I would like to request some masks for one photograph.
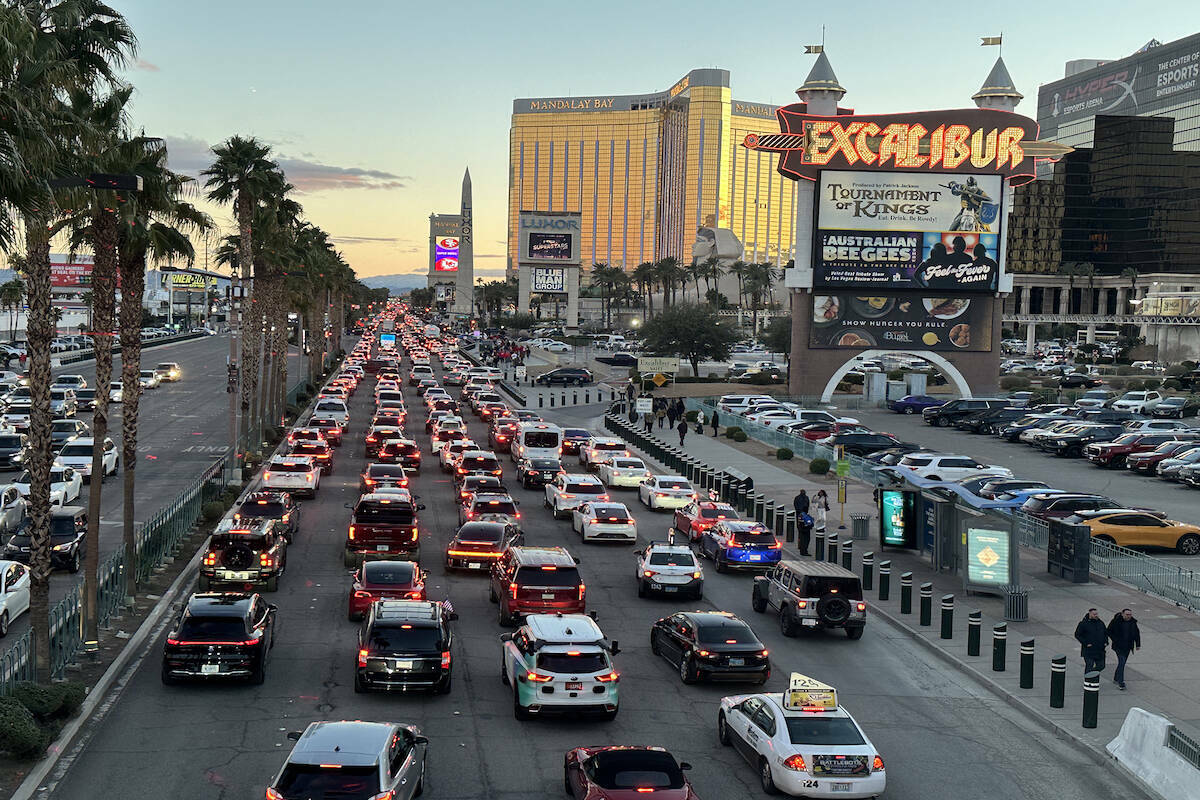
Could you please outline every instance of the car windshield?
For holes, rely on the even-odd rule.
[[[564,437],[570,439],[585,439],[590,438],[590,432],[585,429],[572,429],[568,428],[563,430]]]
[[[537,657],[537,667],[548,672],[557,673],[585,674],[609,669],[608,660],[603,652],[573,653],[540,652]]]
[[[90,444],[66,444],[59,452],[59,456],[70,457],[91,457],[94,447]]]
[[[663,751],[630,749],[599,752],[585,763],[585,769],[592,782],[604,789],[681,789],[684,785],[683,774],[673,756]]]
[[[556,470],[560,468],[560,462],[555,459],[541,459],[530,459],[530,468],[542,470]]]
[[[77,530],[76,525],[76,518],[72,516],[52,516],[50,523],[50,532],[52,537],[62,537],[73,538],[76,534]]]
[[[410,625],[406,623],[404,627],[398,626],[374,626],[371,630],[366,644],[372,653],[422,653],[440,651],[442,644],[441,631],[436,627],[427,625],[423,626]]]
[[[662,566],[691,567],[695,566],[695,560],[691,553],[666,551],[659,551],[650,553],[649,564],[653,566]]]
[[[660,479],[657,484],[657,488],[664,489],[686,489],[690,488],[687,482],[683,480]]]
[[[559,566],[546,568],[540,567],[522,567],[517,571],[516,582],[521,585],[534,586],[573,587],[580,583],[579,571],[574,567]]]
[[[0,436],[0,449],[13,449],[20,448],[22,445],[21,436],[9,436]]]
[[[377,795],[379,788],[379,766],[327,766],[289,763],[284,769],[276,787],[283,796],[289,798],[337,798],[341,800],[369,800]]]
[[[246,635],[243,619],[235,617],[208,617],[187,615],[182,621],[179,631],[179,638],[184,639],[212,641],[242,641]]]
[[[152,370],[141,370],[139,374],[142,377],[154,377],[156,371]]]
[[[826,717],[811,715],[806,715],[799,717],[786,716],[786,723],[791,744],[808,744],[821,746],[852,745],[864,745],[865,741],[857,727],[850,719],[842,717]]]
[[[276,500],[252,500],[244,503],[239,507],[237,514],[242,517],[259,518],[281,518],[287,511],[286,507],[280,502]]]
[[[735,516],[736,513],[732,507],[705,507],[700,510],[700,516],[705,519],[720,519]]]
[[[402,525],[411,524],[414,520],[414,511],[406,504],[387,504],[380,502],[360,502],[355,510],[354,517],[356,523]]]

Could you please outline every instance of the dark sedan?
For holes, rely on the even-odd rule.
[[[945,400],[926,395],[908,395],[901,398],[887,401],[887,407],[896,413],[911,414],[921,413],[924,409],[944,405]]]
[[[728,612],[678,612],[658,620],[651,629],[651,653],[663,658],[676,667],[682,681],[690,684],[704,679],[717,680],[751,681],[763,684],[771,676],[767,650],[748,624]]]
[[[538,385],[547,386],[561,385],[566,386],[571,385],[580,386],[593,383],[594,377],[589,369],[571,367],[560,367],[537,376],[533,382]]]
[[[1175,396],[1164,398],[1151,412],[1154,417],[1163,418],[1175,418],[1182,419],[1188,416],[1200,416],[1200,401],[1193,397]]]

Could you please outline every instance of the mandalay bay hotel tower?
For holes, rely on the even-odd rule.
[[[630,271],[640,264],[672,256],[689,265],[697,229],[710,226],[730,229],[744,244],[743,261],[785,265],[792,257],[796,183],[777,174],[775,154],[750,151],[740,145],[747,134],[777,134],[776,106],[733,98],[728,70],[696,68],[664,91],[641,94],[515,99],[511,123],[508,210],[508,274],[516,270],[518,211],[573,211],[582,214],[581,257],[586,275],[591,264],[603,262]]]

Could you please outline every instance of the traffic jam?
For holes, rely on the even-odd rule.
[[[429,739],[437,720],[421,726],[393,719],[404,714],[382,698],[455,693],[455,676],[470,673],[500,677],[468,687],[510,704],[513,719],[535,726],[540,719],[581,726],[581,744],[562,753],[563,789],[572,798],[696,797],[705,791],[689,781],[690,766],[661,745],[623,741],[616,729],[590,726],[619,718],[623,685],[640,678],[622,668],[623,646],[604,632],[606,609],[592,599],[588,561],[594,551],[626,553],[629,595],[660,602],[661,618],[625,649],[645,650],[665,662],[681,684],[731,683],[709,714],[712,736],[744,761],[747,782],[757,782],[766,794],[874,798],[885,793],[884,757],[822,679],[792,671],[799,652],[779,657],[755,633],[756,617],[774,617],[783,636],[863,634],[867,617],[859,578],[834,564],[792,561],[766,526],[743,519],[731,506],[699,495],[685,477],[656,473],[621,441],[544,421],[537,413],[512,407],[488,369],[475,366],[448,336],[393,301],[318,394],[310,417],[292,429],[250,493],[208,539],[196,586],[166,637],[161,682],[203,692],[208,683],[269,683],[277,629],[286,631],[290,609],[271,600],[283,581],[304,581],[303,563],[289,564],[288,547],[308,536],[342,536],[346,622],[358,628],[356,652],[346,654],[355,694],[374,695],[381,703],[378,718],[310,722],[303,730],[288,732],[290,751],[274,776],[263,775],[267,800],[323,797],[399,800],[427,793],[426,761],[454,755],[436,752]],[[484,658],[465,639],[461,599],[485,593],[494,613],[495,643]],[[319,532],[306,523],[305,505],[323,502],[338,474],[357,496],[345,504],[345,528]],[[740,575],[746,601],[735,613],[706,603],[705,569]],[[765,689],[774,661],[788,689],[773,693]],[[456,520],[457,528],[436,531],[425,519]],[[348,462],[352,443],[362,442],[365,461]],[[637,522],[653,512],[659,522],[650,531]],[[566,747],[574,737],[560,726],[555,738]],[[609,744],[596,745],[597,731],[611,730]],[[625,716],[649,713],[635,704]]]

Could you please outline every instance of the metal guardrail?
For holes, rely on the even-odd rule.
[[[1176,753],[1195,768],[1200,769],[1200,744],[1182,732],[1174,724],[1168,727],[1166,746]]]
[[[91,348],[75,351],[65,351],[59,354],[57,358],[52,353],[52,359],[57,360],[60,366],[64,366],[94,359],[94,352]],[[164,344],[202,338],[210,334],[194,333],[189,333],[146,340],[142,342],[142,349],[144,350]],[[112,351],[115,356],[121,352],[120,344],[114,342]]]

